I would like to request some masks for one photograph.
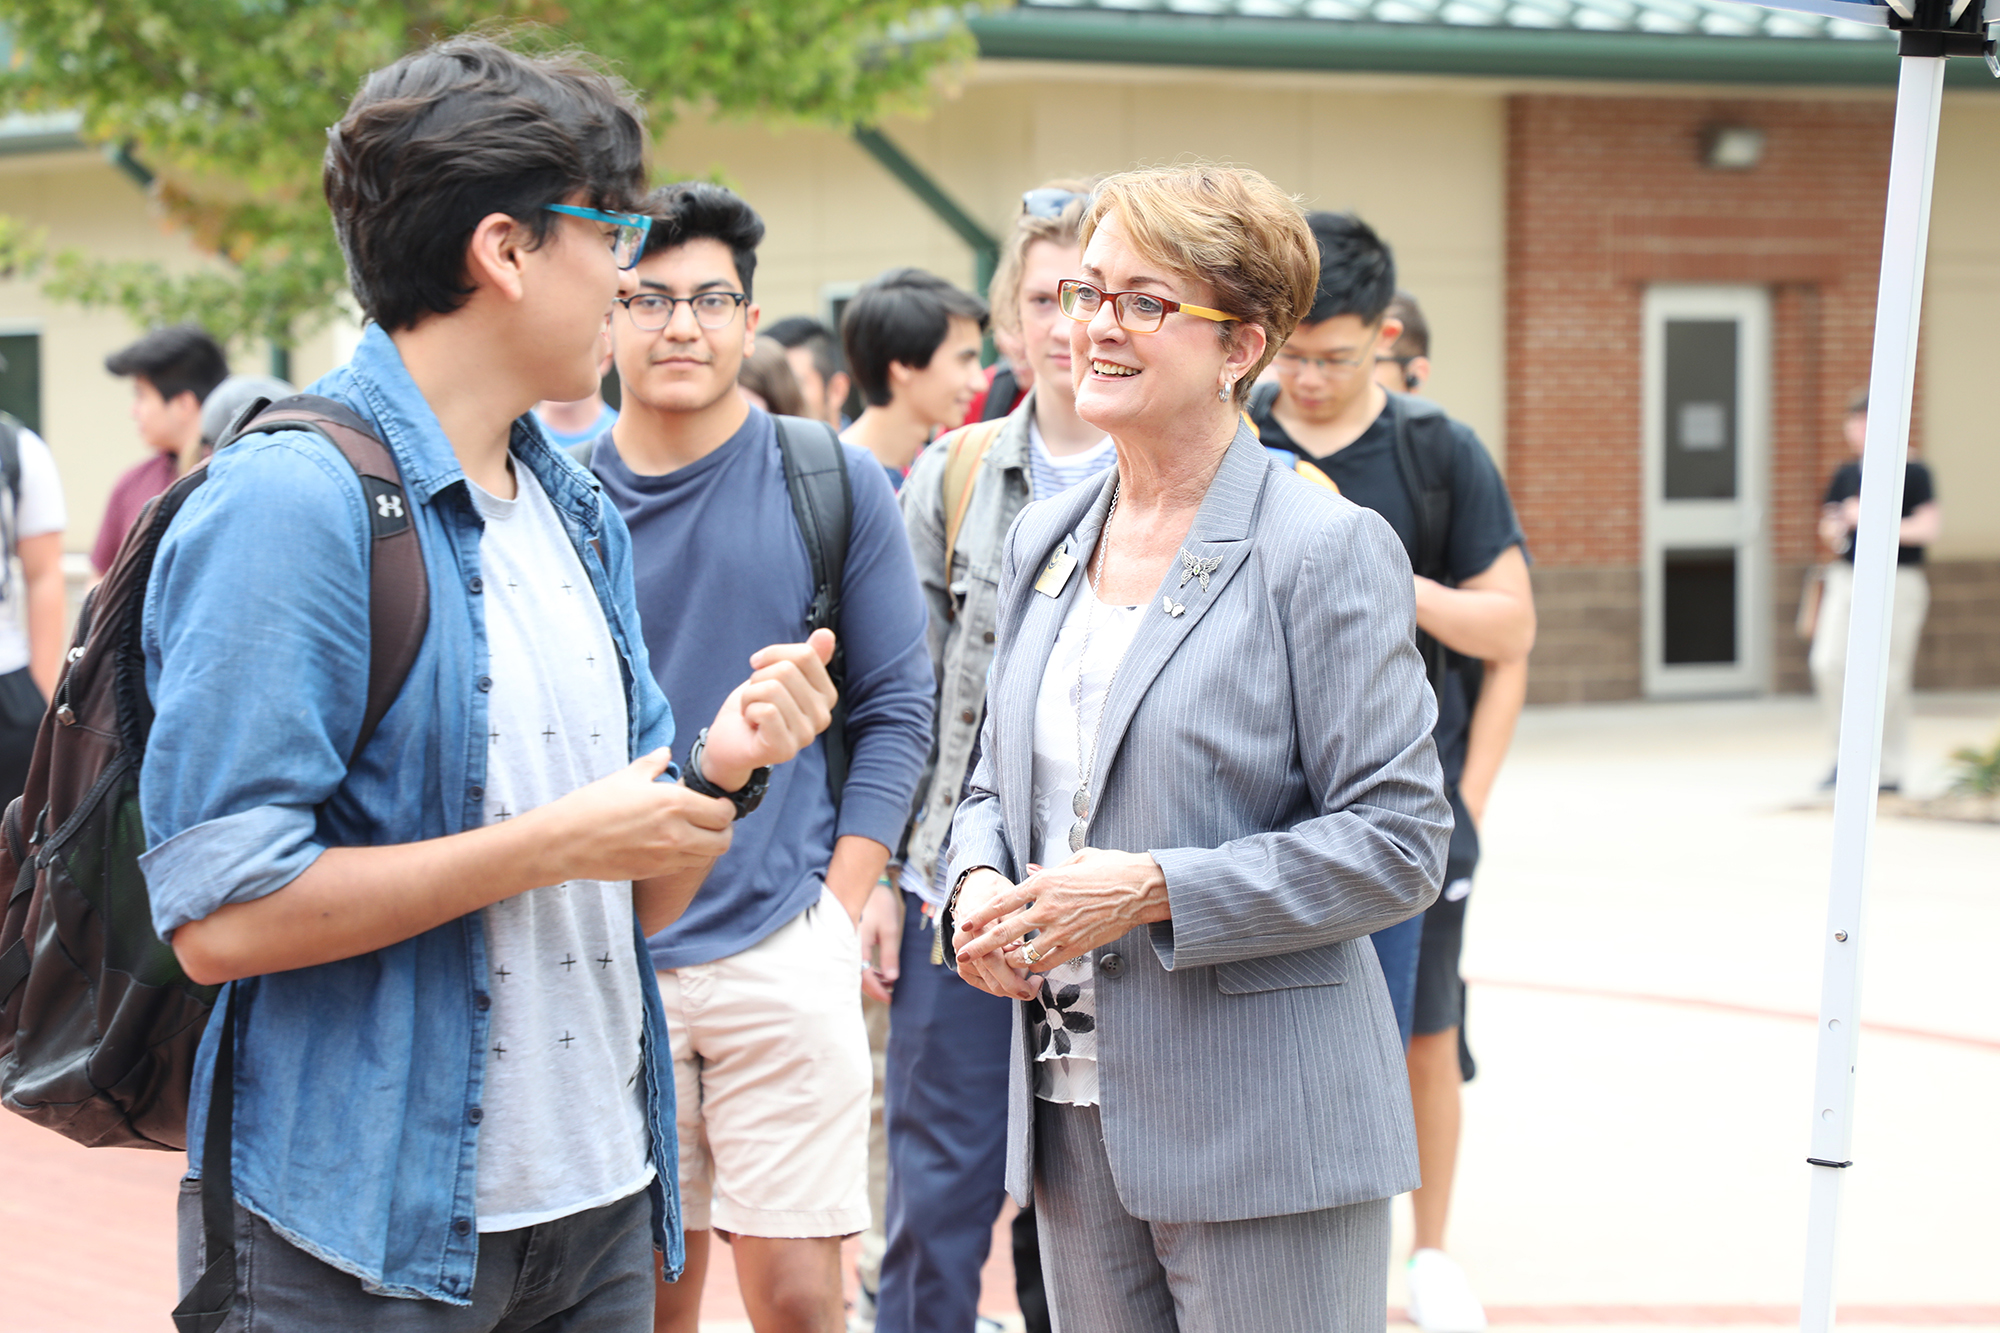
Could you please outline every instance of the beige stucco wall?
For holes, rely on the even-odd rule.
[[[1200,156],[1257,166],[1314,207],[1355,208],[1396,245],[1404,284],[1422,299],[1434,325],[1436,372],[1429,390],[1503,456],[1505,87],[1426,80],[983,63],[925,119],[889,121],[884,130],[990,230],[1002,232],[1023,189],[1045,178]],[[767,318],[823,309],[828,289],[855,284],[894,264],[915,263],[970,283],[973,263],[965,245],[849,138],[829,130],[688,122],[669,133],[654,154],[661,173],[721,173],[763,211],[771,230],[761,258],[758,293]],[[2000,356],[2000,332],[1989,315],[2000,295],[2000,183],[1987,168],[2000,128],[2000,99],[1964,93],[1947,99],[1939,154],[1923,350],[1926,434],[1948,513],[1943,558],[2000,557],[2000,440],[1985,387]],[[71,550],[88,548],[110,483],[141,456],[127,416],[128,388],[102,373],[102,358],[140,332],[117,312],[87,312],[43,298],[37,281],[0,280],[0,330],[42,333],[44,425],[65,474]],[[208,261],[159,222],[144,192],[93,152],[0,156],[0,210],[47,228],[52,241],[100,255],[190,265]],[[304,384],[343,356],[352,331],[319,334],[294,353],[295,376]],[[264,349],[241,348],[239,367],[263,369]]]
[[[890,120],[883,131],[989,230],[1000,235],[1018,208],[1021,191],[1046,179],[1200,157],[1254,166],[1314,207],[1356,209],[1396,247],[1403,285],[1417,294],[1432,322],[1436,371],[1430,392],[1479,431],[1496,452],[1503,450],[1502,319],[1504,244],[1504,103],[1497,91],[1461,91],[1444,82],[1396,86],[1334,78],[984,62],[923,120]],[[759,259],[758,295],[767,319],[824,309],[828,287],[858,283],[895,264],[918,264],[969,285],[974,267],[969,249],[883,168],[844,135],[823,129],[684,123],[666,136],[654,154],[661,169],[690,175],[718,171],[762,212],[770,229]]]
[[[103,359],[144,332],[116,310],[87,311],[42,295],[43,278],[0,278],[0,333],[40,333],[42,362],[42,427],[62,474],[68,513],[65,547],[86,552],[93,541],[108,491],[118,476],[145,456],[129,418],[130,384],[104,373]],[[155,261],[181,271],[208,262],[190,242],[162,222],[144,190],[94,151],[78,151],[0,157],[0,212],[45,229],[51,249],[77,249],[100,259]],[[294,374],[304,382],[332,365],[334,342],[323,333],[294,353]],[[230,349],[234,368],[262,372],[269,364],[264,347]]]
[[[1925,454],[1935,472],[1946,530],[1934,553],[1942,559],[1992,559],[2000,556],[2000,413],[1993,390],[1994,372],[2000,363],[2000,213],[2000,177],[1994,172],[1995,144],[2000,142],[2000,99],[1984,92],[1948,95],[1942,117],[1935,179],[1922,334]]]

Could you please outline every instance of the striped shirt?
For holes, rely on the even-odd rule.
[[[1029,425],[1031,493],[1034,500],[1044,500],[1096,477],[1116,460],[1111,437],[1104,436],[1099,443],[1080,453],[1057,458],[1050,453],[1036,423],[1031,419]]]

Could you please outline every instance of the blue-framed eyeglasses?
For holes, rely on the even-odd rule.
[[[653,220],[646,215],[614,212],[560,204],[545,205],[547,211],[612,225],[617,228],[613,242],[613,256],[618,268],[624,270],[634,267],[643,251]]]

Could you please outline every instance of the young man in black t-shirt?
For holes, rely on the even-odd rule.
[[[1444,537],[1442,579],[1416,576],[1416,626],[1449,650],[1435,735],[1456,818],[1443,895],[1422,919],[1409,1063],[1423,1187],[1412,1195],[1416,1237],[1409,1272],[1412,1317],[1426,1333],[1476,1333],[1485,1327],[1485,1313],[1442,1245],[1459,1134],[1460,1038],[1465,991],[1457,967],[1464,914],[1478,852],[1477,826],[1525,696],[1526,660],[1534,639],[1535,618],[1522,535],[1504,484],[1473,431],[1449,422],[1450,521]],[[1317,464],[1350,500],[1382,513],[1418,560],[1418,509],[1397,465],[1395,434],[1407,401],[1384,390],[1373,375],[1378,356],[1389,354],[1403,329],[1387,312],[1396,289],[1391,251],[1366,224],[1348,215],[1315,213],[1308,218],[1321,247],[1321,277],[1315,304],[1275,360],[1278,394],[1254,399],[1253,415],[1266,444],[1291,448]]]
[[[1941,516],[1930,471],[1921,461],[1906,462],[1890,640],[1879,783],[1883,792],[1899,792],[1904,775],[1915,656],[1929,604],[1929,590],[1924,568],[1926,549],[1941,533]],[[1809,661],[1837,757],[1847,641],[1853,590],[1854,548],[1862,478],[1861,458],[1867,423],[1867,398],[1865,392],[1851,403],[1843,430],[1853,456],[1836,471],[1823,500],[1818,533],[1827,551],[1836,558],[1827,564]],[[1829,772],[1822,787],[1833,788],[1835,773]]]

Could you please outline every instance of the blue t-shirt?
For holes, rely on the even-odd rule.
[[[601,404],[597,417],[582,431],[571,433],[557,430],[537,412],[534,416],[548,438],[560,449],[567,450],[586,441],[596,439],[613,428],[620,413],[608,404]]]
[[[773,771],[764,803],[735,826],[733,843],[679,921],[650,940],[655,967],[663,970],[715,961],[756,944],[815,902],[837,837],[853,833],[897,849],[931,741],[935,689],[926,640],[928,619],[900,515],[880,465],[867,451],[846,445],[854,509],[837,632],[845,650],[850,766],[837,819],[827,785],[823,740]],[[725,699],[750,673],[748,658],[764,646],[803,640],[813,589],[807,552],[792,508],[772,418],[754,406],[740,431],[708,456],[662,476],[641,476],[627,468],[608,433],[595,444],[590,465],[632,533],[636,600],[654,674],[675,709],[675,757],[684,757]]]

